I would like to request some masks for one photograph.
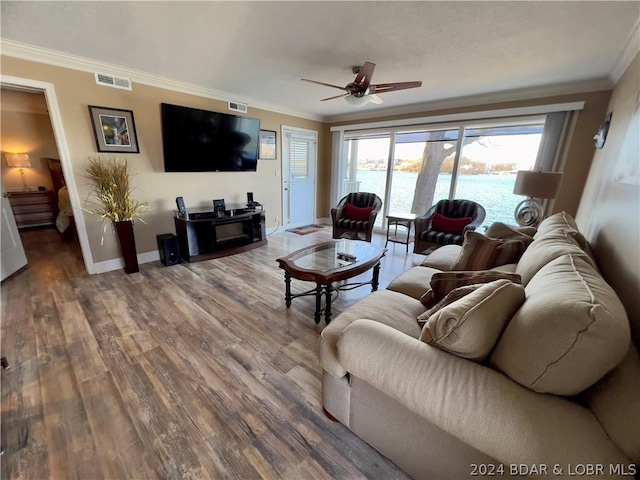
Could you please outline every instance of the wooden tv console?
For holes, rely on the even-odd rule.
[[[175,211],[174,220],[181,259],[191,262],[196,262],[234,254],[249,250],[266,244],[265,213],[261,206],[255,207],[232,206],[223,212],[215,212],[204,209],[188,209],[183,213]]]

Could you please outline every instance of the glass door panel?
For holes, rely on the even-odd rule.
[[[346,181],[351,186],[357,186],[358,190],[349,190],[356,191],[375,193],[383,200],[383,208],[378,216],[377,215],[375,226],[380,227],[383,225],[384,215],[384,203],[385,197],[388,166],[390,139],[390,135],[380,135],[382,136],[363,137],[348,140],[348,152],[352,153],[350,160],[352,167],[351,172]]]
[[[459,165],[454,198],[472,200],[482,205],[487,212],[483,227],[478,230],[481,234],[492,222],[500,222],[515,225],[514,210],[522,198],[512,194],[517,170],[530,170],[534,168],[544,125],[543,121],[539,124],[487,128],[477,127],[465,129],[461,159]]]
[[[390,213],[409,213],[424,214],[431,205],[439,200],[448,198],[451,181],[451,172],[442,174],[442,166],[450,159],[452,164],[456,151],[456,144],[458,136],[458,129],[450,130],[397,133],[394,137],[394,148],[393,173],[388,203]]]

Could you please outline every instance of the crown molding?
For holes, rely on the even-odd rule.
[[[383,109],[375,109],[342,115],[338,115],[325,118],[327,122],[332,123],[379,118],[398,115],[423,113],[440,110],[496,104],[505,102],[529,100],[564,95],[576,94],[610,89],[614,86],[609,78],[602,78],[584,81],[499,92],[446,99]]]
[[[294,111],[246,97],[240,94],[222,91],[174,79],[91,59],[34,46],[11,40],[0,38],[0,54],[30,61],[91,73],[98,71],[129,78],[132,82],[221,101],[243,102],[253,108],[315,121],[324,121],[322,117],[299,111]]]
[[[610,79],[615,86],[636,56],[640,51],[640,18],[636,23],[622,51],[616,61],[610,75]]]

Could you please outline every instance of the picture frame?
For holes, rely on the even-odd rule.
[[[260,130],[259,139],[259,159],[264,160],[273,160],[277,159],[277,132],[268,130]]]
[[[98,152],[123,153],[127,153],[136,154],[140,152],[136,134],[133,111],[106,107],[95,106],[89,105],[89,111]]]

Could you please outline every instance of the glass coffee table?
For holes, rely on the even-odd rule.
[[[372,285],[372,291],[377,291],[379,280],[380,259],[386,254],[387,249],[377,247],[367,242],[351,240],[332,240],[301,249],[276,260],[285,272],[285,300],[287,309],[291,306],[292,299],[297,297],[315,295],[316,299],[316,307],[314,317],[315,323],[319,324],[323,312],[327,325],[331,320],[331,306],[332,292],[340,290],[348,290],[366,285]],[[304,292],[295,294],[291,293],[291,278],[317,283],[315,288]],[[333,286],[334,282],[350,279],[373,268],[372,280],[368,282],[363,282]],[[325,300],[324,313],[322,307],[322,299],[324,295]]]

